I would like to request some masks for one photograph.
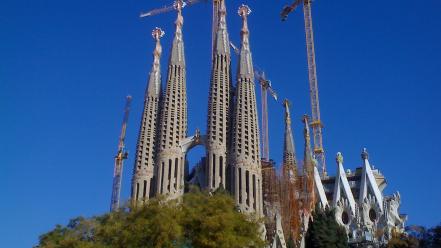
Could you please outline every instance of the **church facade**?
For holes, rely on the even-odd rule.
[[[165,33],[159,28],[154,29],[152,34],[156,44],[153,54],[153,64],[149,75],[139,133],[131,187],[131,199],[134,206],[141,205],[157,195],[164,195],[169,199],[176,199],[184,195],[187,184],[193,184],[211,192],[221,187],[230,192],[241,212],[255,214],[259,217],[266,217],[266,237],[273,247],[286,247],[286,239],[295,236],[301,247],[310,214],[316,203],[325,208],[335,208],[336,220],[345,227],[350,241],[355,244],[380,244],[389,240],[393,231],[404,231],[405,216],[399,214],[400,195],[384,196],[383,191],[386,185],[385,177],[377,170],[372,168],[369,162],[367,151],[362,152],[362,166],[353,172],[344,170],[342,154],[337,155],[337,173],[334,177],[319,175],[310,147],[308,121],[305,117],[305,144],[303,168],[299,169],[291,126],[291,120],[288,101],[284,102],[285,110],[285,132],[283,161],[281,173],[276,173],[273,165],[262,162],[256,97],[255,80],[248,25],[248,17],[252,11],[245,4],[239,7],[238,14],[242,18],[241,41],[239,52],[237,72],[233,80],[231,64],[230,42],[227,28],[225,0],[218,0],[218,16],[213,41],[213,49],[207,113],[207,131],[203,135],[197,129],[193,135],[189,135],[187,124],[188,117],[186,79],[186,68],[183,31],[184,21],[182,13],[184,2],[179,0],[174,3],[177,15],[164,89],[162,88],[160,63],[162,53],[161,38]],[[206,149],[206,154],[190,172],[186,156],[190,148],[202,144]],[[273,176],[265,178],[265,171],[271,172]],[[268,190],[276,184],[279,190]]]

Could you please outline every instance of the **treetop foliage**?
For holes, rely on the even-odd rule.
[[[67,226],[58,225],[51,231],[40,236],[39,244],[34,248],[151,248],[162,248],[189,247],[200,248],[223,247],[228,248],[257,247],[264,247],[265,243],[261,238],[261,221],[250,215],[246,215],[238,212],[232,198],[223,192],[217,192],[213,195],[203,192],[194,190],[184,195],[183,199],[167,201],[163,198],[152,199],[145,205],[135,209],[123,208],[119,211],[90,218],[79,217],[71,220]]]
[[[308,230],[306,234],[305,241],[306,248],[348,248],[348,240],[345,229],[336,222],[335,218],[335,214],[333,210],[327,209],[323,210],[317,207],[313,213],[312,217],[314,221],[310,220]]]

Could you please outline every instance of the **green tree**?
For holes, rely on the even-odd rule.
[[[185,239],[190,241],[190,244],[194,247],[203,247],[207,248],[216,247],[247,247],[251,245],[254,247],[263,247],[265,244],[261,238],[260,221],[254,215],[245,215],[238,212],[232,198],[221,190],[217,192],[211,197],[205,193],[195,190],[194,192],[185,195],[182,206],[183,208],[183,225],[185,232]]]
[[[316,208],[310,221],[308,230],[306,234],[305,240],[307,248],[348,248],[348,242],[346,233],[345,229],[336,222],[335,217],[334,211],[329,209],[323,210],[319,208]]]
[[[411,226],[406,227],[406,230],[410,237],[414,239],[418,240],[419,244],[418,247],[423,248],[437,248],[441,247],[441,225],[436,226],[428,229],[422,226],[413,225]]]
[[[287,248],[295,248],[296,246],[295,247],[295,242],[293,238],[291,237],[293,236],[290,236],[287,241],[286,246],[287,244]]]
[[[392,238],[389,241],[387,245],[387,248],[420,248],[418,239],[415,238],[407,235],[403,233],[398,233],[400,234],[393,234]]]
[[[137,248],[152,247],[157,248],[192,247],[196,248],[225,247],[237,248],[242,247],[264,247],[265,243],[260,238],[260,221],[253,216],[243,215],[236,210],[234,202],[230,196],[223,192],[218,192],[213,195],[203,192],[193,190],[192,192],[185,195],[183,199],[166,201],[162,198],[151,199],[145,206],[134,209],[122,208],[120,211],[86,219],[81,217],[71,220],[67,226],[58,225],[51,231],[40,236],[39,244],[34,248]]]
[[[429,237],[430,237],[428,242],[429,242],[431,246],[429,247],[441,247],[441,225],[439,225],[434,227],[429,230]]]

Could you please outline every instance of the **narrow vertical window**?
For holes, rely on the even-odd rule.
[[[257,203],[256,195],[256,177],[253,173],[253,180],[252,178],[253,186],[252,185],[253,190],[252,188],[254,202],[253,203],[253,207],[255,211],[256,209],[256,201]]]
[[[239,186],[239,203],[242,203],[242,177],[241,168],[238,168]]]
[[[250,205],[250,196],[249,181],[249,171],[247,170],[245,175],[246,179],[245,177],[246,181],[246,203],[249,207]]]
[[[212,156],[212,162],[213,162],[212,166],[213,170],[212,168],[213,172],[211,173],[213,173],[212,178],[212,187],[215,188],[216,184],[215,186],[216,170],[216,158],[214,153]]]
[[[153,176],[150,180],[149,194],[149,198],[152,198],[154,195],[154,190],[155,180],[155,176]]]
[[[225,185],[227,190],[230,192],[232,192],[233,187],[232,186],[234,183],[234,178],[235,178],[231,169],[231,165],[227,165],[226,170],[226,185]]]
[[[165,165],[163,161],[162,163],[162,167],[161,165],[162,169],[161,180],[160,186],[160,190],[161,194],[163,193],[164,183],[164,173],[165,167],[164,169]]]
[[[139,183],[137,183],[136,186],[136,200],[140,199],[139,198]]]
[[[223,166],[223,158],[224,157],[220,156],[219,161],[219,169],[220,173],[219,171],[220,181],[223,185],[224,184],[223,181],[224,176],[223,173],[224,173]],[[225,185],[222,186],[225,187]]]
[[[179,169],[178,164],[178,158],[175,158],[175,169],[174,174],[175,180],[174,185],[175,189],[177,189],[178,181],[178,167]]]
[[[171,178],[171,176],[172,170],[171,172],[172,166],[172,161],[173,160],[169,159],[168,170],[168,183],[167,188],[170,193]]]
[[[148,181],[144,180],[143,191],[143,200],[145,200],[147,191],[147,182]]]

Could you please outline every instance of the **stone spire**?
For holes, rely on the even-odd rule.
[[[254,78],[254,73],[253,66],[252,57],[249,44],[249,38],[248,19],[247,21],[248,16],[251,12],[251,9],[247,5],[243,5],[239,7],[238,14],[242,17],[243,21],[241,32],[241,45],[239,57],[239,63],[238,78]]]
[[[298,213],[299,209],[299,201],[298,196],[299,194],[297,176],[297,164],[296,155],[293,136],[291,128],[290,105],[289,101],[286,98],[283,102],[283,106],[285,107],[285,131],[284,146],[282,170],[281,195],[281,212],[283,217],[282,221],[283,231],[286,237],[297,239],[300,223],[300,217]]]
[[[350,209],[352,214],[355,215],[356,211],[355,206],[356,208],[355,200],[350,187],[349,182],[346,176],[346,173],[343,166],[343,158],[342,153],[338,152],[336,157],[337,167],[337,173],[335,179],[333,197],[333,207],[337,207],[342,197],[342,192],[343,192],[345,199],[348,201]]]
[[[182,29],[184,21],[182,14],[182,10],[185,5],[183,1],[181,0],[176,0],[174,3],[174,8],[176,9],[177,13],[177,17],[175,22],[176,28],[175,35],[173,41],[172,48],[170,56],[170,63],[184,67],[185,67],[184,45],[183,38]]]
[[[313,165],[314,167],[311,149],[310,137],[309,126],[308,116],[306,115],[303,116],[304,128],[304,140],[305,145],[304,150],[304,161],[303,170],[305,174],[313,173]]]
[[[283,103],[283,104],[285,108],[285,126],[284,145],[283,160],[283,164],[284,168],[286,167],[292,170],[296,173],[297,171],[297,164],[294,139],[291,128],[291,124],[290,109],[289,111],[290,104],[289,102],[286,98]],[[297,174],[292,175],[295,177],[296,175]]]
[[[167,194],[171,198],[175,198],[183,194],[184,190],[185,156],[180,147],[180,143],[187,135],[187,107],[186,84],[186,74],[184,50],[184,46],[182,34],[183,19],[182,14],[182,8],[184,4],[182,0],[174,1],[177,12],[176,29],[172,45],[169,61],[166,87],[161,106],[160,128],[156,161],[157,186],[156,191],[159,194]]]
[[[303,183],[305,194],[307,195],[305,200],[304,207],[308,213],[314,210],[315,198],[314,174],[314,167],[315,167],[312,155],[311,149],[310,136],[308,116],[304,115],[303,119],[304,125],[304,137],[305,141],[304,156],[303,175],[304,183]]]
[[[360,187],[358,200],[361,205],[368,199],[369,195],[373,195],[374,196],[379,208],[383,211],[383,197],[381,192],[376,181],[375,176],[370,165],[369,159],[369,155],[366,148],[364,148],[361,155],[363,162]]]
[[[259,215],[262,215],[262,179],[260,159],[259,138],[259,133],[255,89],[253,67],[249,45],[249,33],[247,23],[247,18],[251,11],[248,6],[242,5],[238,12],[243,20],[241,48],[239,58],[240,61],[237,75],[236,98],[234,109],[234,113],[232,131],[231,160],[233,176],[233,190],[236,202],[242,212],[255,212]]]
[[[154,190],[155,186],[154,181],[154,171],[155,165],[154,160],[156,148],[158,125],[159,104],[161,95],[161,82],[160,59],[162,52],[162,48],[160,42],[160,38],[165,34],[160,28],[156,28],[152,31],[152,35],[156,42],[156,46],[153,53],[153,63],[149,78],[148,86],[146,90],[144,102],[144,108],[141,121],[137,147],[132,183],[132,195],[131,193],[132,203],[135,205],[148,199],[154,195]]]
[[[213,190],[221,186],[226,187],[227,148],[228,144],[230,120],[231,87],[231,59],[229,45],[229,38],[226,23],[226,10],[224,0],[220,0],[219,16],[212,63],[211,77],[208,106],[207,135],[207,150],[206,154],[207,166],[207,180],[206,184],[208,189]]]

